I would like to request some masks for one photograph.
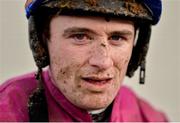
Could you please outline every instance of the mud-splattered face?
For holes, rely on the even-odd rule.
[[[108,22],[103,18],[99,17],[86,17],[64,16],[59,16],[53,18],[50,24],[50,40],[48,44],[50,59],[50,69],[54,83],[70,102],[79,107],[84,109],[91,110],[103,108],[107,107],[111,103],[115,97],[120,87],[122,82],[125,75],[129,60],[131,56],[135,32],[134,25],[131,21],[117,20],[113,19]]]

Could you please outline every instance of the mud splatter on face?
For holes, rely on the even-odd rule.
[[[99,44],[103,47],[106,47],[106,44],[103,43]]]
[[[81,85],[76,86],[79,88],[81,88]]]
[[[62,16],[52,19],[51,28],[51,40],[48,44],[49,53],[50,57],[50,66],[53,78],[55,85],[70,102],[78,107],[88,110],[93,109],[97,109],[107,107],[113,100],[118,92],[125,74],[127,66],[129,60],[128,58],[131,51],[131,41],[128,41],[119,46],[113,46],[108,41],[108,34],[112,34],[112,32],[126,30],[130,31],[134,31],[133,24],[127,22],[126,24],[123,20],[121,24],[121,22],[111,19],[111,21],[107,23],[104,19],[105,18],[75,17]],[[87,36],[94,36],[92,43],[87,43],[79,45],[77,44],[72,36],[67,37],[63,37],[63,33],[68,29],[74,27],[85,28],[89,30],[92,30],[90,35],[87,34]],[[102,84],[102,86],[96,85],[95,83],[102,79],[106,82],[106,78],[110,78],[111,82],[107,84]],[[83,78],[88,78],[92,80],[95,84],[89,82]],[[109,63],[107,66],[107,61],[111,61]],[[100,67],[101,64],[104,68]]]

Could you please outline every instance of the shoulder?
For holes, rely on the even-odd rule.
[[[164,113],[158,110],[154,107],[148,102],[144,99],[143,99],[138,96],[137,95],[134,91],[129,88],[125,86],[123,86],[120,90],[119,94],[121,99],[124,104],[122,105],[124,106],[126,110],[130,111],[132,113],[133,111],[134,115],[135,113],[137,117],[142,117],[140,118],[142,121],[149,122],[163,122],[167,121],[167,119]]]
[[[159,122],[167,122],[168,120],[166,116],[162,111],[158,110],[148,102],[146,100],[139,98],[138,97],[138,102],[141,112],[141,114],[143,114],[144,119],[149,122],[156,122],[154,121]]]
[[[13,91],[17,92],[13,94],[15,94],[20,91],[20,92],[24,91],[22,92],[28,93],[29,91],[34,89],[37,83],[37,81],[35,79],[35,72],[31,72],[33,73],[30,73],[19,76],[12,78],[6,81],[1,85],[0,86],[0,95],[3,96],[3,94],[9,94],[15,92]]]
[[[27,104],[28,98],[29,96],[36,87],[37,83],[34,76],[34,73],[35,72],[31,73],[20,76],[10,79],[3,83],[0,87],[0,121],[19,121],[22,119],[27,120]]]

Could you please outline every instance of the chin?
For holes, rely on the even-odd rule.
[[[95,110],[99,109],[106,108],[113,102],[113,99],[109,100],[94,100],[86,102],[79,103],[81,104],[85,104],[80,106],[78,107],[80,107],[84,108],[82,109],[91,110]]]

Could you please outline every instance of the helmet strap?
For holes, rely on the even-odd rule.
[[[144,84],[145,82],[145,78],[146,68],[146,64],[145,60],[141,62],[140,69],[139,82],[140,84]]]
[[[150,38],[151,34],[151,27],[148,23],[144,23],[140,25],[139,28],[138,38],[136,43],[133,49],[132,55],[129,63],[126,75],[130,77],[132,77],[133,76],[135,71],[140,67],[139,82],[140,84],[144,84],[145,82],[145,72],[146,56],[148,51]]]
[[[29,97],[28,103],[29,117],[29,121],[32,122],[38,122],[36,121],[44,122],[48,122],[49,118],[48,120],[48,110],[47,103],[46,99],[45,92],[42,81],[43,81],[42,74],[42,70],[43,69],[39,68],[37,73],[35,75],[36,79],[38,82],[38,86],[34,91]]]

